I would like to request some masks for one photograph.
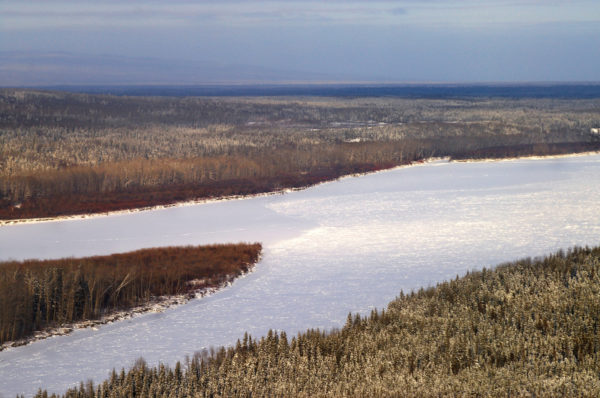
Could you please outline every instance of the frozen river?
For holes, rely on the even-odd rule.
[[[307,328],[329,328],[343,325],[349,311],[365,313],[376,307],[381,309],[401,291],[429,285],[472,270],[525,256],[541,255],[574,245],[596,245],[600,243],[600,154],[565,158],[473,163],[432,163],[337,181],[292,193],[77,220],[0,227],[0,259],[49,258],[110,253],[155,246],[247,241],[263,241],[264,256],[254,272],[214,295],[159,313],[150,313],[93,330],[87,329],[0,352],[0,393],[9,398],[18,393],[32,394],[42,385],[57,393],[90,378],[100,382],[113,367],[129,366],[141,355],[152,365],[162,362],[171,364],[204,347],[232,344],[248,330],[254,336],[264,335],[269,328],[286,330],[290,336]]]

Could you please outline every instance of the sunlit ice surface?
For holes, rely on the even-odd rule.
[[[94,329],[82,329],[65,336],[55,337],[0,352],[0,391],[6,398],[21,392],[32,396],[40,386],[56,393],[87,380],[102,381],[113,368],[129,367],[141,356],[151,365],[172,364],[205,347],[234,344],[246,331],[259,338],[270,329],[285,330],[290,336],[310,328],[328,329],[342,326],[349,312],[365,314],[374,308],[383,308],[402,291],[410,291],[461,275],[468,271],[527,256],[538,256],[575,245],[598,245],[600,241],[600,154],[574,157],[463,163],[435,162],[331,182],[298,192],[76,220],[0,226],[0,259],[49,258],[114,253],[155,246],[262,241],[265,252],[255,271],[215,294],[160,313],[149,313]]]

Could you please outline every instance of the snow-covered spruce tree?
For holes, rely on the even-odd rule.
[[[299,334],[288,341],[286,334],[271,332],[257,342],[247,335],[234,347],[196,355],[188,363],[170,368],[162,364],[156,368],[137,366],[126,372],[115,373],[91,396],[98,397],[237,397],[392,396],[396,397],[473,395],[478,396],[600,396],[600,300],[600,248],[577,248],[535,260],[528,259],[469,274],[437,286],[402,295],[390,303],[387,309],[364,317],[349,317],[343,329],[325,333],[314,329]],[[90,388],[69,391],[64,397],[88,396]],[[147,383],[147,393],[138,388],[140,379]]]

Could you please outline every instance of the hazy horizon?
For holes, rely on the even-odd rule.
[[[600,82],[598,39],[600,32],[600,3],[590,0],[575,0],[570,2],[525,0],[492,0],[483,2],[450,0],[360,2],[356,1],[269,1],[229,0],[220,2],[181,0],[168,3],[135,0],[125,3],[112,0],[90,1],[4,1],[0,5],[0,86],[85,85],[175,85],[317,83],[457,83]]]

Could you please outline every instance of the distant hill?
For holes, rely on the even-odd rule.
[[[146,57],[129,57],[109,55],[88,55],[65,52],[32,53],[17,51],[0,52],[0,86],[9,87],[30,87],[56,85],[167,85],[221,83],[238,83],[306,81],[331,81],[332,75],[302,71],[274,69],[250,65],[234,65],[208,61],[204,62],[195,62],[183,60],[174,60]]]
[[[537,82],[525,83],[394,83],[384,76],[373,75],[369,79],[371,83],[357,80],[356,76],[339,73],[333,74],[302,70],[287,70],[251,65],[221,63],[209,60],[198,62],[147,57],[131,57],[108,55],[90,55],[61,52],[36,53],[21,51],[0,51],[0,87],[29,87],[94,94],[107,94],[137,96],[307,96],[348,97],[453,98],[480,97],[513,98],[546,98],[579,99],[600,98],[600,82],[544,83]]]
[[[231,84],[213,85],[64,85],[42,86],[38,88],[81,93],[138,96],[168,96],[177,97],[200,96],[305,96],[350,98],[375,97],[418,98],[429,99],[482,98],[532,99],[589,99],[600,98],[600,83],[542,84],[471,84],[459,85],[455,84],[405,85],[391,84],[387,85],[377,84],[272,84],[249,84],[237,85]]]

